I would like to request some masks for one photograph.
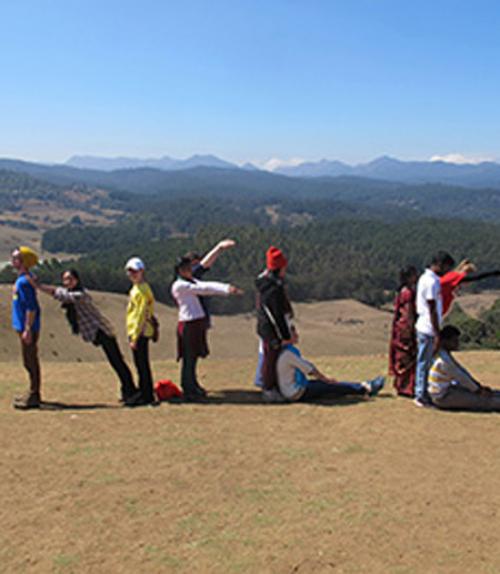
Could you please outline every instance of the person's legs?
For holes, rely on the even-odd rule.
[[[14,406],[18,408],[35,408],[40,405],[41,385],[41,372],[38,353],[38,345],[39,333],[35,331],[32,335],[32,340],[29,345],[25,344],[19,333],[23,363],[23,365],[29,375],[30,384],[28,393],[21,397],[17,397],[14,401]]]
[[[121,385],[121,391],[122,399],[126,400],[134,395],[138,391],[134,384],[131,372],[128,366],[125,362],[117,341],[115,337],[108,336],[101,329],[97,333],[94,343],[99,346],[102,346],[104,352],[110,364],[120,379]]]
[[[443,397],[433,399],[432,403],[441,409],[450,410],[489,411],[500,411],[500,392],[495,391],[490,394],[484,395],[477,393],[473,393],[463,387],[453,386],[448,391]]]
[[[181,384],[184,395],[188,397],[199,396],[197,381],[196,383],[196,368],[197,358],[195,357],[189,341],[185,337],[183,347],[183,353],[181,369]]]
[[[263,341],[263,364],[262,368],[263,386],[263,390],[271,390],[278,387],[276,367],[281,348],[273,348],[269,341]]]
[[[415,398],[420,402],[425,403],[429,401],[427,389],[428,383],[428,376],[432,361],[434,341],[434,337],[417,332],[417,340],[418,346],[415,381]]]
[[[301,401],[315,400],[321,398],[336,398],[348,395],[363,396],[367,396],[369,391],[366,386],[359,383],[347,383],[345,382],[332,384],[317,380],[309,380],[304,393],[301,398]]]
[[[254,385],[260,388],[264,387],[263,378],[263,372],[264,356],[263,343],[261,339],[259,341],[258,362],[254,379]]]
[[[141,336],[138,340],[137,349],[133,351],[134,360],[139,376],[139,388],[141,392],[142,398],[146,403],[150,403],[154,402],[153,383],[149,359],[149,339]]]

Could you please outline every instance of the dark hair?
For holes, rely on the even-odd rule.
[[[448,341],[461,335],[461,331],[456,327],[452,325],[447,325],[442,329],[440,333],[440,337],[442,341]]]
[[[455,265],[455,261],[453,257],[447,252],[443,251],[439,251],[433,256],[431,261],[431,265],[437,265],[441,267],[446,265],[447,266],[452,267]]]
[[[192,262],[190,258],[186,256],[182,256],[177,259],[176,264],[174,268],[175,278],[179,275],[180,271],[186,269],[191,269],[192,263]]]
[[[194,251],[188,251],[183,257],[183,258],[188,259],[192,262],[192,261],[197,260],[201,260],[202,257],[201,256],[198,252]]]
[[[416,267],[411,265],[404,267],[400,270],[400,277],[399,275],[400,284],[399,289],[408,286],[408,285],[410,278],[418,273]]]
[[[65,310],[67,320],[70,325],[73,334],[78,335],[80,331],[78,322],[78,318],[76,308],[74,303],[64,303],[60,306]],[[83,287],[80,276],[77,270],[72,268],[65,270],[62,274],[62,276],[68,272],[77,282],[75,286],[68,291],[82,291]]]

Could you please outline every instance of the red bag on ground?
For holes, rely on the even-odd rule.
[[[170,380],[161,380],[155,383],[154,388],[156,394],[159,401],[165,401],[169,400],[173,398],[182,398],[183,394],[181,390],[177,387],[177,385]]]

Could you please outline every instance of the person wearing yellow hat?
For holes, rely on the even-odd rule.
[[[29,391],[25,395],[14,398],[13,407],[20,409],[31,409],[40,407],[41,397],[41,376],[38,352],[38,344],[40,329],[40,308],[37,297],[36,291],[31,282],[31,275],[29,270],[38,263],[38,256],[31,248],[22,246],[14,250],[11,255],[11,263],[18,276],[13,289],[12,314],[12,327],[18,334],[21,345],[23,364],[29,375],[30,383]]]

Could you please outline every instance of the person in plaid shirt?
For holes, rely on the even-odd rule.
[[[122,401],[127,406],[134,406],[139,402],[140,394],[134,384],[131,372],[125,361],[121,352],[112,326],[108,319],[100,313],[88,291],[82,285],[78,272],[71,268],[62,274],[63,287],[56,287],[40,284],[34,281],[34,286],[41,291],[52,296],[57,300],[61,302],[73,334],[80,335],[85,342],[90,342],[102,348],[110,364],[120,379]]]

